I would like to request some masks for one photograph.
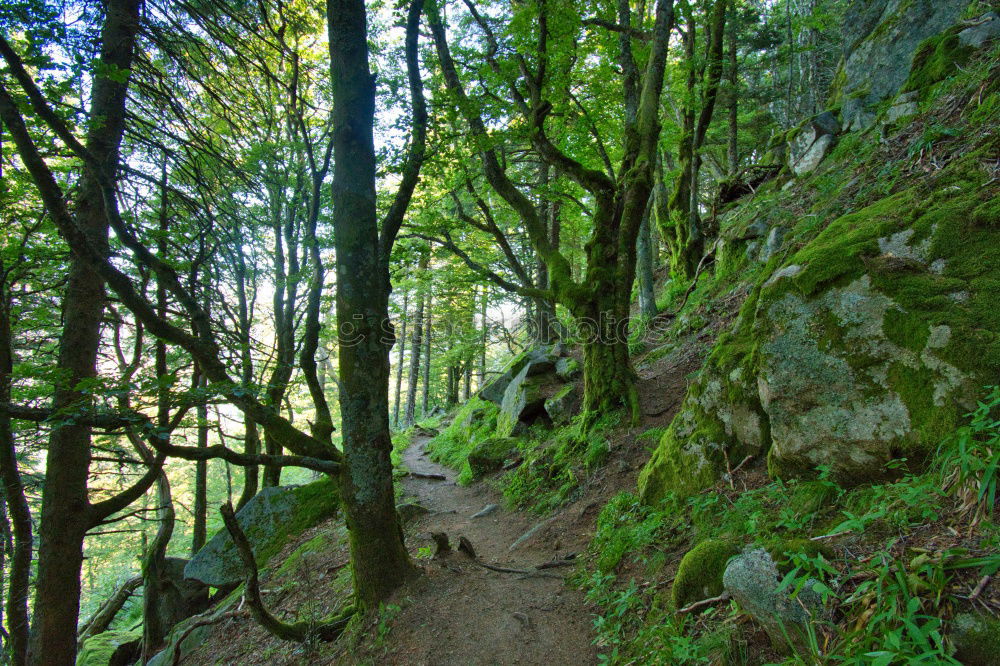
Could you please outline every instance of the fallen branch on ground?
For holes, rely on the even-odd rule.
[[[414,478],[432,480],[436,480],[443,481],[448,480],[446,476],[442,474],[432,473],[425,473],[409,471],[408,475]]]
[[[677,611],[678,614],[684,614],[724,601],[729,600],[732,596],[727,592],[725,592],[718,596],[693,603]]]

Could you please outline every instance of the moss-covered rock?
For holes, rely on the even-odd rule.
[[[561,388],[553,395],[544,401],[544,407],[545,411],[554,424],[564,424],[570,421],[579,407],[580,397],[575,385],[571,384],[567,384]]]
[[[130,631],[108,631],[88,638],[83,644],[77,655],[76,666],[122,666],[133,663],[140,653],[142,633],[141,628]]]
[[[856,38],[846,53],[841,73],[836,76],[831,102],[840,106],[844,126],[853,129],[864,129],[874,121],[874,107],[883,101],[895,96],[907,80],[910,63],[921,42],[950,27],[959,19],[969,4],[969,0],[889,0],[881,3],[851,3],[845,25],[847,32],[856,34]]]
[[[747,455],[768,451],[770,472],[776,477],[809,477],[822,465],[833,470],[835,480],[847,485],[890,477],[887,462],[901,456],[918,466],[971,407],[980,387],[1000,373],[1000,229],[996,215],[997,188],[980,165],[986,152],[973,152],[954,161],[937,176],[935,192],[915,186],[832,220],[818,233],[801,229],[816,223],[805,219],[789,232],[800,248],[761,279],[744,304],[731,331],[722,334],[639,480],[642,499],[653,504],[668,492],[685,496],[712,484],[725,469],[726,456],[734,464]]]
[[[700,600],[717,596],[723,592],[723,576],[728,560],[740,552],[740,548],[732,541],[717,539],[709,539],[698,544],[684,555],[679,565],[671,590],[671,599],[675,608],[679,609]]]
[[[289,539],[333,516],[339,505],[339,495],[334,481],[328,477],[306,485],[265,488],[238,512],[236,517],[249,540],[259,567],[265,566],[269,559],[280,550]],[[188,563],[184,570],[187,577],[217,587],[226,587],[242,581],[242,564],[227,530],[220,530]]]
[[[497,437],[508,437],[515,434],[519,423],[530,424],[545,413],[544,405],[546,397],[545,387],[553,383],[553,375],[533,372],[538,364],[528,363],[510,382],[504,394],[497,420],[495,433]]]
[[[761,548],[752,548],[729,560],[723,576],[724,589],[733,596],[740,608],[763,627],[776,647],[786,648],[792,645],[799,652],[807,649],[808,626],[824,613],[821,597],[814,588],[814,581],[807,581],[798,592],[788,588],[778,591],[781,577],[776,563],[768,552]]]
[[[468,455],[468,462],[473,478],[478,478],[486,474],[500,470],[511,453],[516,447],[516,441],[506,437],[492,437],[477,444]]]
[[[951,626],[950,637],[956,649],[954,657],[967,666],[991,666],[995,664],[1000,656],[1000,621],[994,617],[968,613],[963,613],[956,616]]]
[[[909,76],[903,88],[904,92],[927,90],[933,85],[945,79],[966,63],[976,49],[959,38],[959,34],[962,30],[962,26],[953,26],[942,33],[931,37],[923,41],[915,53]]]

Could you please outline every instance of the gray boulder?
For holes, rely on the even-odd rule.
[[[789,160],[792,171],[798,176],[804,175],[814,170],[821,162],[836,142],[836,136],[840,130],[840,125],[835,116],[829,112],[824,112],[807,121],[792,137],[789,146]]]
[[[571,381],[577,379],[582,373],[582,369],[579,362],[575,359],[570,357],[561,358],[556,362],[555,369],[556,374],[564,381]]]
[[[723,575],[723,586],[744,611],[763,627],[771,638],[774,645],[787,647],[790,643],[798,648],[806,646],[807,627],[823,614],[822,598],[814,588],[816,581],[809,579],[797,594],[792,586],[778,592],[781,577],[774,561],[766,549],[756,548],[747,550],[730,560]]]
[[[263,567],[291,538],[333,516],[339,505],[339,498],[333,479],[325,478],[307,485],[265,488],[237,513],[236,517],[251,544],[259,567]],[[223,528],[184,566],[185,577],[216,587],[225,587],[239,583],[243,579],[242,565],[228,532]]]
[[[496,435],[500,437],[507,437],[516,434],[515,430],[519,423],[529,425],[545,413],[544,405],[546,398],[544,388],[552,383],[552,376],[548,374],[531,374],[532,364],[528,364],[523,367],[521,371],[509,384],[502,400],[497,420]]]
[[[164,559],[164,565],[160,577],[157,599],[158,603],[157,613],[162,627],[169,628],[183,620],[207,609],[209,604],[209,590],[207,585],[198,580],[186,577],[185,570],[189,560],[179,558],[169,557]]]
[[[898,96],[887,113],[886,119],[888,123],[893,123],[903,118],[917,114],[919,112],[918,99],[919,94],[916,90]]]
[[[498,405],[502,404],[507,390],[511,383],[526,370],[525,376],[533,376],[554,371],[558,358],[549,352],[552,351],[544,348],[530,350],[523,352],[512,359],[498,377],[489,382],[479,393],[480,398],[494,403]]]

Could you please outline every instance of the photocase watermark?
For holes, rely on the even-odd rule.
[[[596,318],[582,317],[564,321],[554,318],[547,318],[540,322],[536,317],[528,317],[515,321],[512,327],[507,328],[500,324],[489,324],[491,334],[503,329],[510,335],[524,333],[531,340],[561,341],[567,344],[578,345],[603,344],[607,345],[652,342],[660,340],[671,324],[671,318],[620,317],[609,311],[604,311]],[[338,324],[336,338],[341,347],[350,347],[363,344],[372,339],[384,346],[391,347],[398,340],[397,330],[401,327],[390,318],[369,318],[359,312],[349,320]],[[439,321],[431,324],[430,336],[437,339],[441,335],[449,337],[455,334],[454,323]],[[422,327],[421,338],[427,334],[426,328]]]

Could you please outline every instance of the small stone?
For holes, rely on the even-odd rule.
[[[498,510],[499,506],[496,504],[491,503],[486,505],[485,507],[471,516],[473,518],[480,518],[488,516]]]

